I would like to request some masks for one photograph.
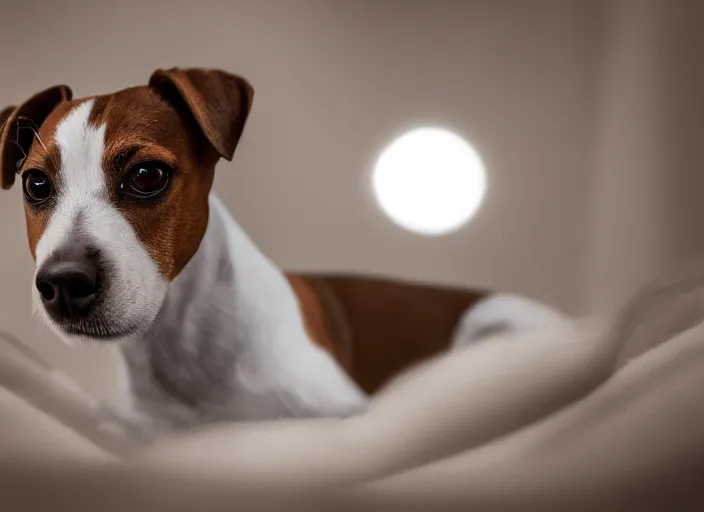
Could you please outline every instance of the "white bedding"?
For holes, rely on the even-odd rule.
[[[376,397],[372,409],[364,416],[347,420],[284,421],[265,424],[222,425],[163,440],[149,448],[135,448],[127,436],[97,423],[92,398],[60,383],[50,370],[13,348],[0,349],[0,502],[3,510],[229,510],[236,506],[249,510],[427,510],[454,509],[461,504],[468,510],[674,510],[703,498],[699,489],[704,461],[704,327],[691,320],[678,321],[676,311],[692,311],[678,306],[667,309],[670,320],[655,321],[657,310],[635,320],[646,329],[621,328],[615,336],[610,319],[583,320],[545,331],[496,338],[431,362],[403,376]],[[631,360],[621,366],[625,352]]]

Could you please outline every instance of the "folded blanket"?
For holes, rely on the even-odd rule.
[[[394,380],[377,395],[368,414],[347,420],[314,420],[214,426],[163,440],[147,448],[138,448],[126,432],[113,431],[96,419],[95,403],[75,390],[58,384],[48,370],[18,354],[0,359],[0,408],[0,428],[4,438],[0,448],[0,503],[12,503],[12,510],[73,509],[99,504],[100,510],[201,510],[229,510],[236,504],[249,510],[302,508],[306,510],[420,510],[465,507],[480,510],[671,510],[702,498],[698,477],[704,463],[704,402],[699,397],[704,381],[704,331],[696,312],[701,287],[689,276],[661,281],[630,304],[615,322],[608,319],[583,320],[544,331],[500,336],[454,354],[438,357]]]
[[[624,346],[619,357],[620,366],[675,336],[700,324],[704,319],[704,267],[699,263],[687,263],[663,275],[646,286],[631,300],[627,303],[614,322],[612,334],[615,343],[620,343]]]

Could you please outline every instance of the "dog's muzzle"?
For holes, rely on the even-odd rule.
[[[37,273],[35,283],[46,311],[56,321],[68,321],[77,320],[88,315],[95,302],[96,296],[99,290],[100,267],[99,252],[86,244],[76,243],[57,251],[50,256]]]

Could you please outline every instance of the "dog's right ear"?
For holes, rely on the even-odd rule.
[[[241,77],[220,70],[192,68],[188,69],[173,68],[156,70],[149,80],[149,86],[164,94],[174,90],[181,98],[193,115],[202,132],[219,155],[228,160],[232,160],[234,152],[244,128],[252,103],[254,91],[248,81]]]
[[[45,90],[35,95],[18,107],[10,107],[0,111],[0,186],[4,189],[9,189],[13,185],[18,168],[18,164],[24,160],[29,152],[36,133],[47,118],[59,103],[72,100],[72,92],[67,86],[59,85]]]

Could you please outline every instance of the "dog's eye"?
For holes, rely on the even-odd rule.
[[[23,174],[23,188],[26,201],[30,203],[35,204],[43,202],[50,198],[52,194],[52,187],[50,179],[43,171],[36,169],[30,169]]]
[[[121,189],[127,194],[138,199],[152,199],[164,192],[169,184],[170,173],[163,165],[156,163],[146,163],[137,165],[128,171],[121,185]]]

